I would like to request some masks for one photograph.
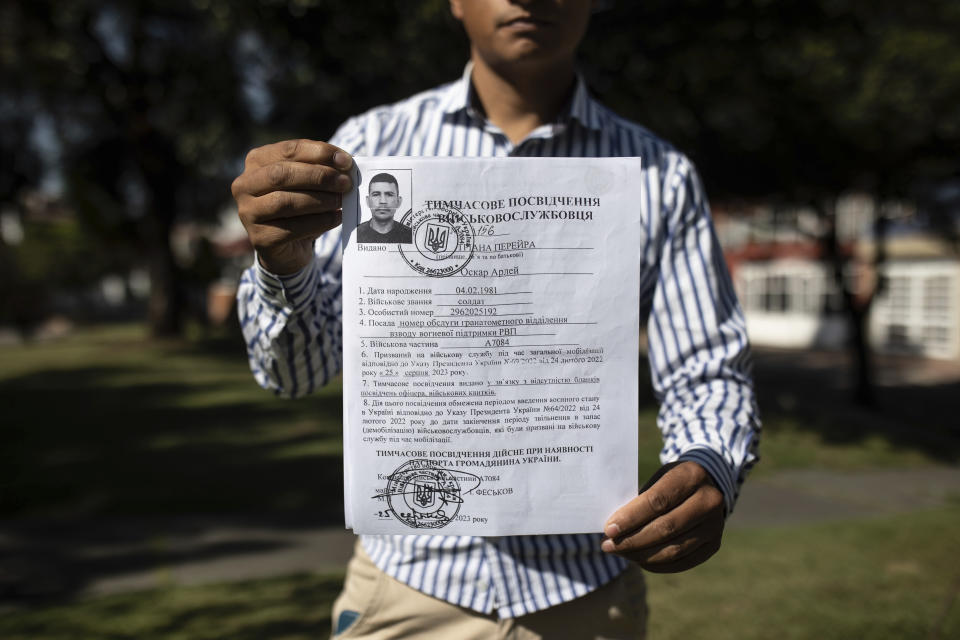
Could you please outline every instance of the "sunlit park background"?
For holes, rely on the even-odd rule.
[[[341,399],[339,381],[307,399],[287,402],[259,389],[250,377],[232,300],[239,274],[252,258],[228,191],[249,147],[289,137],[327,138],[347,116],[460,76],[467,53],[466,41],[442,0],[355,2],[315,0],[12,1],[0,5],[0,630],[1,638],[324,638],[352,539],[342,530]],[[826,0],[600,0],[582,51],[582,73],[599,98],[675,143],[695,160],[707,184],[715,220],[756,347],[756,379],[764,425],[760,463],[730,518],[722,551],[704,566],[677,576],[649,576],[650,638],[960,638],[960,4],[950,1]],[[641,352],[640,465],[644,479],[657,465],[656,412]]]

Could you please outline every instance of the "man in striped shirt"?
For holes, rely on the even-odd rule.
[[[710,221],[708,205],[695,170],[686,157],[640,126],[618,116],[591,98],[575,70],[575,51],[587,25],[591,1],[450,0],[471,41],[471,59],[461,79],[394,104],[375,108],[344,123],[329,143],[301,140],[281,142],[252,150],[233,188],[241,216],[258,256],[244,276],[237,297],[253,375],[261,385],[290,398],[311,392],[338,373],[342,357],[340,221],[340,198],[351,186],[352,155],[643,157],[640,181],[645,195],[628,214],[643,221],[640,312],[647,315],[648,350],[654,390],[661,405],[657,423],[663,436],[662,467],[637,497],[611,515],[602,534],[485,538],[462,536],[362,536],[349,569],[344,591],[333,608],[335,631],[344,637],[533,638],[642,637],[646,623],[641,568],[659,572],[683,571],[706,560],[719,548],[724,522],[733,507],[744,476],[756,459],[759,427],[750,374],[749,351],[743,319]]]

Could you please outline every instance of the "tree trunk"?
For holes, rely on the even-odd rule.
[[[871,348],[869,344],[867,323],[869,315],[866,311],[855,305],[848,310],[851,330],[851,344],[855,365],[855,400],[860,406],[871,407],[876,405],[875,386]]]
[[[160,234],[153,239],[154,243],[150,249],[149,262],[149,269],[151,288],[148,309],[148,317],[151,334],[155,337],[165,337],[180,336],[182,329],[182,298],[176,265],[169,241],[169,232]]]
[[[869,342],[868,329],[869,312],[876,295],[882,287],[883,282],[880,271],[885,260],[885,241],[886,221],[878,205],[877,209],[878,213],[875,238],[876,251],[873,264],[875,276],[872,291],[853,291],[845,275],[845,266],[850,258],[844,255],[837,233],[836,199],[831,198],[821,205],[821,215],[827,222],[827,232],[824,238],[825,255],[831,263],[835,282],[842,296],[844,311],[848,319],[850,332],[849,339],[849,346],[853,363],[853,386],[855,403],[865,407],[876,407],[875,383],[873,357]]]

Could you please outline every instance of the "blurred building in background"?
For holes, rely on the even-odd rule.
[[[836,244],[847,288],[860,298],[877,292],[869,311],[868,332],[871,346],[878,351],[960,361],[960,256],[949,240],[926,224],[911,204],[899,202],[876,203],[868,196],[852,193],[839,199],[836,208]],[[814,209],[741,203],[714,205],[714,216],[718,234],[746,317],[751,340],[760,347],[840,349],[848,343],[850,330],[835,272],[835,259],[828,255],[823,241],[825,222]],[[883,260],[877,265],[876,219],[878,206],[883,206],[887,225],[883,241]]]

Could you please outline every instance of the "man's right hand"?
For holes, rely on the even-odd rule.
[[[316,238],[341,223],[341,197],[353,184],[348,173],[353,164],[352,157],[344,151],[324,142],[308,140],[289,140],[252,149],[246,157],[244,172],[232,182],[232,193],[238,205],[239,216],[258,255],[261,265],[269,271],[279,275],[292,274],[307,266],[313,258],[313,248]]]

